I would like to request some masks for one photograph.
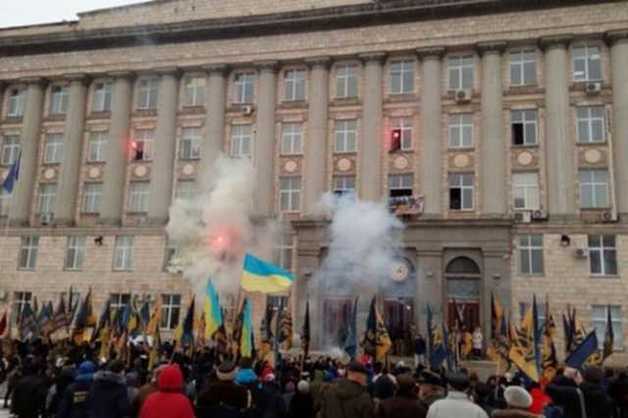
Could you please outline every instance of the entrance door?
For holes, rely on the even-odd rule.
[[[458,257],[451,261],[446,269],[447,294],[446,298],[447,304],[448,324],[451,330],[457,326],[461,329],[464,328],[471,332],[481,324],[481,309],[480,305],[481,297],[481,278],[480,271],[476,263],[468,257]]]
[[[413,343],[412,332],[414,313],[414,300],[411,298],[384,299],[384,321],[393,345],[389,354],[400,356],[411,356],[413,353]]]
[[[337,347],[342,348],[347,335],[352,307],[352,301],[348,298],[329,298],[324,300],[323,307],[323,346],[328,348]]]
[[[448,303],[448,323],[449,329],[454,329],[455,326],[459,326],[461,330],[463,328],[471,332],[478,326],[480,326],[480,305],[479,301],[463,301],[452,299],[450,299]]]

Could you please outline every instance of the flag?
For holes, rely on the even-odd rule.
[[[465,323],[464,318],[464,306],[460,307],[457,303],[455,297],[452,301],[453,308],[455,317],[455,322],[456,328],[460,330]]]
[[[566,359],[565,362],[569,367],[576,368],[580,368],[587,360],[591,355],[595,354],[598,349],[598,342],[595,330],[592,330],[588,335],[574,350]]]
[[[50,332],[53,333],[59,329],[67,326],[67,315],[65,303],[65,298],[63,293],[61,293],[59,301],[57,307],[53,315],[53,319],[54,325],[53,330]]]
[[[542,374],[545,382],[551,382],[555,377],[558,366],[558,362],[554,338],[556,334],[556,324],[553,316],[550,310],[549,300],[546,296],[545,311],[545,317],[546,315],[542,339]]]
[[[185,317],[183,321],[180,323],[175,332],[175,345],[187,346],[192,344],[194,341],[194,323],[195,301],[195,296],[193,296]]]
[[[204,304],[204,314],[205,316],[204,321],[205,323],[204,336],[207,341],[215,336],[214,335],[222,325],[223,322],[222,313],[217,292],[212,283],[211,280],[208,279]]]
[[[54,316],[54,310],[52,301],[49,301],[42,309],[39,320],[39,326],[41,335],[46,338],[51,334],[55,327]]]
[[[8,328],[8,310],[5,310],[4,314],[3,315],[1,320],[0,318],[0,338],[2,338],[5,334]]]
[[[348,354],[350,358],[355,358],[357,354],[358,343],[357,342],[357,314],[358,302],[359,298],[356,297],[354,301],[352,309],[349,320],[348,329],[344,343],[344,351]]]
[[[72,338],[76,344],[79,344],[90,339],[89,328],[96,326],[96,319],[93,313],[93,309],[91,297],[91,289],[90,289],[79,309],[76,316],[72,333]]]
[[[504,313],[503,308],[494,293],[491,293],[491,320],[492,338],[497,339],[499,335],[503,335],[503,325]]]
[[[570,354],[572,350],[573,340],[572,330],[571,329],[568,317],[563,312],[562,317],[563,325],[563,329],[565,337],[565,354],[568,355]]]
[[[15,185],[19,177],[20,166],[21,160],[21,152],[17,158],[11,166],[7,175],[2,184],[3,189],[8,193],[12,193]]]
[[[154,306],[153,311],[150,316],[150,318],[146,326],[146,333],[150,335],[155,335],[153,334],[159,333],[161,318],[161,299],[158,299]]]
[[[538,373],[542,370],[541,340],[542,326],[539,322],[539,318],[538,307],[536,299],[536,295],[533,295],[533,308],[532,306],[533,314],[533,345],[535,362]]]
[[[293,331],[293,327],[292,316],[290,311],[289,306],[285,306],[280,312],[280,317],[278,337],[278,342],[282,347],[283,349],[288,350],[292,348]]]
[[[32,336],[35,331],[37,325],[36,322],[35,314],[30,304],[31,303],[25,303],[19,315],[19,327],[18,327],[20,339],[24,341],[31,336]]]
[[[363,344],[365,352],[375,358],[375,360],[382,361],[384,360],[388,351],[390,350],[392,343],[383,320],[379,314],[376,305],[376,298],[373,297],[370,307],[369,314],[367,320],[367,325]]]
[[[612,323],[612,318],[611,307],[612,306],[608,305],[607,310],[607,319],[605,336],[603,344],[603,348],[602,359],[604,360],[610,356],[613,352],[614,342],[614,333]]]
[[[257,258],[250,254],[246,254],[244,260],[243,271],[241,281],[241,285],[243,289],[250,292],[275,293],[283,292],[290,288],[294,281],[294,275],[291,273],[275,265]]]
[[[146,332],[146,329],[150,320],[150,316],[151,316],[149,303],[146,299],[142,305],[138,313],[140,325],[140,329],[144,332]]]
[[[309,349],[311,336],[310,323],[310,319],[309,298],[306,302],[306,308],[305,315],[301,337],[304,354],[305,359],[309,354]]]
[[[112,318],[111,319],[111,314],[110,299],[108,299],[104,306],[93,333],[91,339],[92,342],[97,341],[103,328],[110,326]]]
[[[434,344],[434,338],[433,332],[434,334],[433,321],[433,313],[430,305],[427,304],[426,324],[428,348],[428,355],[430,355],[433,350]]]
[[[514,330],[514,334],[509,353],[509,358],[519,369],[523,373],[531,380],[535,382],[539,382],[539,370],[537,366],[537,361],[535,349],[535,332],[534,328],[536,324],[534,317],[533,306],[527,309],[522,322],[520,328]]]
[[[239,344],[239,352],[241,357],[252,357],[253,353],[253,329],[252,310],[252,306],[249,300],[245,298],[241,314],[241,330]]]

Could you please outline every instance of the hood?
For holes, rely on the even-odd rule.
[[[93,376],[94,380],[95,381],[102,385],[125,385],[125,381],[124,377],[119,374],[106,370],[96,372]]]
[[[359,383],[351,381],[347,379],[340,379],[336,383],[335,391],[339,398],[343,400],[352,399],[359,397],[365,393],[365,388],[360,385]]]
[[[178,365],[172,365],[167,367],[159,373],[158,387],[160,391],[181,391],[183,388],[184,378],[183,380],[183,375]]]
[[[236,374],[235,379],[235,383],[239,384],[240,385],[245,385],[256,382],[257,380],[257,376],[252,369],[240,369]]]
[[[90,361],[85,361],[80,364],[77,375],[76,380],[81,381],[88,381],[92,380],[94,372],[96,371],[96,367],[94,363]]]

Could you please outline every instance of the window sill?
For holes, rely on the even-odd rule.
[[[337,97],[332,100],[332,106],[344,106],[357,105],[361,105],[362,103],[358,96],[354,97]]]
[[[15,124],[22,123],[23,119],[23,116],[6,116],[3,122],[7,124]]]
[[[603,145],[607,145],[607,141],[605,140],[601,141],[585,142],[576,142],[577,147],[578,146],[589,147],[593,147]]]
[[[44,161],[43,163],[42,161],[42,165],[48,167],[52,167],[59,166],[63,163],[61,162],[48,162]]]
[[[89,114],[88,119],[109,119],[111,116],[111,112],[110,110],[108,111],[93,111]]]
[[[19,266],[16,270],[20,272],[34,272],[37,270],[34,268],[19,268]]]
[[[280,110],[282,108],[292,109],[297,108],[306,108],[308,103],[304,100],[282,100],[279,106]]]
[[[537,84],[532,84],[528,85],[511,86],[505,91],[505,95],[509,95],[532,94],[543,94],[545,91],[545,89]]]
[[[302,152],[300,153],[280,153],[280,157],[303,157],[303,153]]]
[[[471,147],[448,147],[447,150],[449,152],[467,152],[474,151],[475,149],[473,146]]]
[[[178,113],[181,114],[202,114],[206,113],[206,109],[204,105],[184,105],[180,110]]]
[[[130,273],[134,271],[133,269],[112,269],[112,272],[115,273]]]
[[[80,213],[81,217],[85,217],[94,218],[99,216],[99,212],[82,212]]]
[[[82,272],[82,269],[68,268],[64,268],[63,271],[66,272]]]
[[[523,277],[524,278],[536,279],[540,278],[544,278],[546,277],[544,273],[523,273],[519,272],[519,276]]]
[[[605,280],[603,279],[612,280],[620,280],[621,278],[622,277],[618,274],[612,275],[604,275],[590,274],[590,278],[593,279],[600,279]]]
[[[133,112],[132,116],[135,117],[147,117],[156,116],[157,114],[157,109],[137,109]]]
[[[106,163],[106,161],[102,160],[97,160],[99,161],[94,160],[94,161],[89,160],[85,162],[87,163],[85,164],[92,165],[105,165]]]
[[[417,100],[417,95],[413,92],[409,92],[411,93],[388,93],[388,96],[384,99],[384,103],[395,103],[413,101]]]
[[[537,143],[535,144],[521,144],[523,145],[517,144],[512,144],[512,148],[515,149],[519,150],[520,149],[537,149],[539,148],[539,144]]]
[[[199,157],[189,157],[191,158],[185,157],[179,157],[178,160],[182,162],[189,162],[200,161],[201,158]]]
[[[356,155],[357,153],[357,151],[335,151],[332,153],[336,156],[349,156]]]
[[[127,216],[136,217],[143,216],[147,216],[148,212],[146,211],[129,211],[130,210],[126,211],[126,213]]]
[[[46,116],[45,121],[64,121],[66,118],[66,114],[50,114]]]
[[[606,212],[612,210],[610,206],[606,206],[608,207],[582,207],[580,208],[581,212],[588,213],[597,213]]]

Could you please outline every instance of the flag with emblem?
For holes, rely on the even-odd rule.
[[[534,319],[533,307],[529,307],[526,312],[519,328],[515,328],[509,356],[510,359],[519,369],[523,373],[531,380],[535,382],[539,382],[539,371],[537,365],[537,357],[535,351],[535,332],[534,328],[536,323]]]

